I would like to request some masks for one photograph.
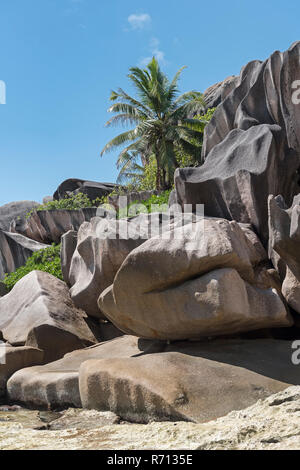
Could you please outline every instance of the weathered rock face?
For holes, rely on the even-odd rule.
[[[126,333],[136,334],[145,338],[169,339],[173,340],[195,338],[231,334],[267,328],[285,327],[292,326],[293,322],[289,316],[276,290],[256,288],[244,282],[235,269],[218,269],[196,279],[184,283],[176,288],[171,287],[159,292],[145,292],[141,294],[135,289],[134,302],[129,301],[130,295],[134,296],[133,290],[122,295],[118,289],[110,287],[100,295],[100,307],[110,320]]]
[[[0,207],[0,230],[4,231],[8,231],[10,227],[11,222],[19,217],[23,218],[29,212],[35,207],[39,205],[37,202],[31,201],[20,201],[16,202],[12,202],[7,204]]]
[[[235,76],[230,76],[223,81],[215,84],[206,89],[203,96],[205,103],[206,110],[217,107],[220,103],[224,101],[231,91],[238,85],[239,81],[239,77]]]
[[[44,348],[45,361],[57,359],[67,352],[87,346],[97,342],[97,338],[88,326],[84,312],[77,309],[71,301],[67,287],[64,283],[48,273],[33,271],[18,282],[10,293],[0,299],[0,329],[3,333],[4,338],[12,345],[24,345]]]
[[[8,395],[11,400],[23,403],[30,406],[46,408],[62,408],[70,406],[81,407],[81,400],[79,390],[79,369],[81,364],[86,361],[92,359],[99,359],[120,358],[129,357],[141,354],[154,352],[163,350],[163,345],[142,341],[134,337],[124,336],[119,338],[68,354],[61,360],[39,367],[32,367],[18,371],[10,380],[8,384]]]
[[[19,267],[24,265],[29,257],[36,251],[43,249],[47,247],[47,245],[40,243],[23,236],[19,234],[14,233],[6,232],[0,230],[0,280],[4,278],[5,273],[11,273],[15,271]]]
[[[155,221],[160,230],[164,231],[171,228],[163,214],[140,214],[130,219],[122,219],[118,220],[95,218],[88,223],[82,224],[77,235],[73,232],[69,232],[62,237],[62,246],[61,255],[64,278],[70,288],[70,295],[75,304],[89,315],[98,318],[106,318],[99,309],[97,301],[100,295],[107,287],[111,285],[118,270],[131,251],[145,242],[150,237]],[[177,223],[172,219],[171,226]]]
[[[109,194],[116,188],[119,186],[112,183],[102,183],[77,179],[68,179],[61,183],[52,197],[56,200],[62,199],[70,196],[73,194],[78,194],[79,192],[87,195],[91,201],[92,201],[99,197],[100,198]]]
[[[283,282],[282,289],[282,293],[289,305],[300,314],[300,220],[300,195],[296,196],[291,207],[287,208],[286,204],[281,196],[274,197],[271,195],[269,199],[269,230],[270,234],[269,245],[269,255],[282,278]]]
[[[288,166],[286,162],[286,156],[283,146],[279,146],[281,130],[278,126],[258,125],[246,131],[242,129],[234,129],[227,135],[221,143],[213,148],[202,166],[198,168],[190,168],[176,170],[175,181],[179,204],[204,204],[205,215],[220,217],[245,223],[251,223],[259,234],[265,243],[268,238],[268,231],[267,216],[268,212],[267,201],[269,195],[277,191],[286,195],[288,199],[298,190],[297,171],[299,164],[299,160],[296,154],[290,153]]]
[[[0,360],[0,399],[4,398],[6,394],[6,384],[9,378],[17,371],[26,367],[29,367],[41,364],[43,363],[43,351],[34,348],[26,347],[19,347],[3,346],[3,344],[0,348],[0,358],[1,360],[3,355],[5,352],[5,364]]]
[[[90,315],[99,318],[105,318],[98,308],[97,301],[101,292],[113,282],[116,273],[128,254],[136,247],[145,241],[143,238],[135,239],[128,239],[112,238],[116,232],[126,228],[127,221],[93,218],[90,223],[87,222],[81,225],[77,237],[77,246],[75,246],[75,237],[74,233],[67,233],[62,239],[62,266],[64,278],[70,287],[70,294],[72,299],[76,305]],[[71,253],[74,248],[72,256]]]
[[[127,333],[147,338],[176,340],[240,332],[275,326],[290,326],[292,322],[281,300],[275,289],[261,289],[250,284],[255,282],[254,266],[264,260],[266,255],[257,238],[257,245],[251,243],[244,230],[235,222],[215,219],[205,219],[199,222],[175,229],[167,239],[153,237],[129,254],[116,275],[113,285],[106,289],[99,298],[99,308],[118,328]]]
[[[267,214],[267,199],[269,194],[281,194],[290,206],[293,196],[299,192],[297,171],[300,165],[300,107],[292,102],[293,82],[299,78],[300,41],[284,53],[276,52],[266,61],[262,63],[258,61],[252,62],[242,69],[238,84],[218,107],[211,121],[205,130],[203,153],[205,164],[198,168],[177,170],[175,180],[178,200],[181,204],[188,203],[192,204],[204,203],[206,215],[222,217],[252,224],[266,244],[268,239]]]
[[[83,222],[90,220],[97,215],[104,214],[104,211],[101,210],[96,208],[87,208],[76,210],[54,210],[34,212],[28,219],[21,219],[13,221],[11,225],[11,231],[14,232],[19,233],[29,238],[37,241],[41,243],[45,243],[49,244],[54,243],[59,243],[63,234],[71,230],[73,231],[77,231]]]
[[[263,340],[244,341],[240,340],[220,340],[206,343],[175,343],[166,347],[163,353],[151,354],[127,358],[113,358],[83,362],[80,370],[80,393],[83,406],[92,409],[113,411],[124,419],[137,422],[148,422],[152,420],[168,420],[204,422],[223,416],[233,410],[242,409],[271,394],[284,389],[290,384],[299,384],[300,380],[298,368],[289,361],[291,350],[291,344],[285,341]]]

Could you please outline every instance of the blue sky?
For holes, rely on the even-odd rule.
[[[117,174],[115,166],[116,153],[99,158],[101,148],[119,130],[105,128],[110,90],[120,86],[131,92],[126,76],[130,66],[141,65],[154,54],[158,57],[165,72],[172,76],[181,66],[186,65],[180,84],[181,91],[195,89],[201,91],[230,75],[239,73],[241,67],[252,59],[266,59],[275,49],[286,50],[292,42],[299,40],[300,1],[296,0],[285,2],[281,0],[217,0],[213,1],[193,0],[184,1],[164,0],[0,0],[0,79],[6,83],[7,90],[6,105],[0,105],[0,205],[15,200],[29,199],[40,201],[45,195],[52,194],[60,182],[67,178],[74,177],[99,181],[115,181]]]

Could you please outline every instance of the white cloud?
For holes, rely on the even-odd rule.
[[[151,21],[151,17],[149,14],[145,13],[141,14],[132,14],[128,17],[128,21],[131,26],[132,29],[136,30],[140,30],[144,29],[147,25],[150,25]]]
[[[140,65],[146,67],[151,60],[153,56],[157,59],[160,64],[165,64],[166,62],[165,58],[165,54],[160,48],[160,42],[157,38],[153,37],[150,42],[150,48],[152,56],[147,57],[143,58],[140,62]]]

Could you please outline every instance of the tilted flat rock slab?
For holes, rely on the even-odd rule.
[[[48,245],[43,244],[30,239],[22,235],[16,233],[6,232],[0,230],[0,280],[5,278],[5,273],[12,273],[18,268],[24,265],[29,257],[36,251],[46,248]]]
[[[28,218],[16,220],[11,224],[11,231],[21,234],[36,241],[49,244],[54,243],[59,243],[63,234],[71,230],[77,231],[82,223],[90,220],[97,215],[101,215],[103,211],[95,208],[86,208],[75,210],[56,210],[36,211]]]
[[[43,351],[34,348],[28,347],[15,347],[3,345],[0,345],[0,399],[4,398],[6,394],[6,384],[9,378],[17,371],[26,367],[29,367],[44,363],[43,362]]]
[[[41,344],[45,344],[43,329],[47,330],[52,339],[47,342],[48,348],[45,349],[45,359],[50,360],[60,357],[68,351],[96,343],[97,340],[87,323],[85,313],[74,306],[70,297],[66,284],[48,273],[33,271],[21,279],[8,294],[0,299],[0,329],[5,339],[12,345],[30,345],[38,346],[40,336]],[[33,339],[34,345],[29,341]]]
[[[45,408],[65,408],[69,406],[81,407],[81,400],[79,390],[79,369],[82,363],[90,359],[121,358],[143,354],[147,352],[163,351],[164,346],[156,343],[142,341],[135,337],[127,336],[122,337],[109,341],[81,350],[67,354],[64,358],[43,366],[32,367],[19,371],[12,376],[8,384],[8,392],[9,398],[13,401],[19,402],[29,406]]]
[[[286,387],[300,383],[299,367],[291,363],[291,343],[287,341],[269,340],[218,340],[218,341],[198,343],[175,343],[167,346],[163,353],[151,354],[128,358],[93,360],[84,362],[80,369],[80,391],[83,407],[105,411],[112,411],[124,419],[142,423],[153,420],[160,421],[164,420],[204,422],[226,415],[230,411],[242,409],[253,404],[258,400],[285,389]]]

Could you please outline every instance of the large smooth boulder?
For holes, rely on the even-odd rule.
[[[19,201],[17,202],[12,202],[4,205],[0,207],[0,230],[4,231],[8,231],[10,227],[11,222],[15,219],[21,218],[25,217],[27,213],[28,213],[37,206],[40,204],[34,201]]]
[[[269,194],[282,194],[289,207],[294,195],[300,193],[299,188],[297,171],[300,165],[300,107],[293,98],[293,84],[299,77],[300,42],[296,42],[288,51],[283,53],[276,51],[266,62],[254,61],[242,69],[238,83],[218,107],[210,123],[206,126],[204,139],[202,156],[205,162],[202,167],[177,170],[175,177],[177,197],[180,204],[205,204],[205,215],[222,217],[252,224],[266,245],[268,238],[267,211],[267,202]]]
[[[129,291],[123,291],[118,279],[116,285],[110,287],[101,294],[99,302],[100,307],[109,319],[120,329],[126,333],[133,334],[146,338],[152,338],[173,340],[186,339],[232,334],[260,329],[292,326],[293,322],[275,289],[262,289],[254,287],[242,280],[236,270],[227,268],[212,271],[193,280],[187,281],[176,287],[165,288],[157,292],[139,291],[137,279],[135,286]]]
[[[61,251],[62,269],[65,281],[69,285],[71,297],[75,304],[89,315],[98,318],[106,318],[99,309],[97,301],[100,295],[107,287],[111,285],[118,270],[130,252],[150,238],[155,222],[162,233],[179,223],[184,223],[180,215],[176,220],[166,214],[152,213],[150,214],[141,214],[135,217],[120,220],[95,218],[88,222],[82,224],[77,234],[73,231],[69,232],[62,237],[62,247]]]
[[[0,345],[0,399],[4,398],[6,394],[6,384],[9,378],[17,371],[24,368],[33,366],[38,365],[43,363],[43,351],[41,350],[29,347],[15,347],[3,345]]]
[[[114,283],[99,296],[99,307],[109,320],[124,332],[146,338],[167,339],[175,340],[241,332],[269,327],[290,326],[292,322],[276,290],[257,287],[254,266],[264,261],[266,254],[259,241],[252,231],[252,240],[256,238],[256,245],[251,242],[248,229],[242,229],[239,224],[222,219],[204,219],[193,224],[178,228],[169,233],[169,237],[163,238],[153,237],[130,253],[115,276]]]
[[[103,359],[122,358],[134,356],[147,353],[162,351],[165,345],[152,342],[142,341],[135,337],[124,336],[81,350],[75,351],[64,356],[64,358],[46,365],[27,368],[19,371],[10,378],[8,385],[8,394],[11,401],[19,402],[29,406],[40,408],[66,408],[70,406],[77,407],[82,407],[79,389],[79,369],[82,363],[91,359]]]
[[[45,243],[49,244],[54,243],[59,243],[63,234],[71,230],[76,232],[83,223],[90,220],[97,215],[101,216],[105,216],[105,211],[94,207],[75,210],[57,210],[35,211],[30,217],[16,220],[11,225],[11,232],[19,233],[29,238],[37,241],[41,243]]]
[[[291,343],[287,341],[265,340],[218,340],[218,341],[198,343],[176,343],[166,346],[164,352],[127,358],[113,358],[87,361],[82,364],[79,379],[81,400],[84,407],[104,411],[113,411],[123,419],[141,423],[163,420],[205,422],[225,415],[230,411],[243,409],[253,404],[258,400],[285,389],[290,385],[300,385],[299,369],[290,361]]]
[[[21,279],[8,294],[0,299],[0,328],[6,341],[15,346],[24,345],[33,346],[45,350],[45,361],[55,360],[70,351],[88,346],[97,342],[96,328],[92,331],[87,321],[86,314],[75,307],[70,297],[66,284],[48,273],[37,271],[33,271]]]
[[[119,186],[112,183],[103,183],[90,181],[86,181],[81,179],[74,179],[68,179],[62,182],[59,186],[55,192],[53,196],[54,200],[59,200],[80,193],[86,194],[91,201],[95,200],[96,198],[100,198],[109,194]]]
[[[0,280],[5,278],[5,273],[10,273],[14,272],[18,268],[24,265],[29,257],[35,252],[47,247],[47,245],[37,242],[19,234],[9,232],[5,232],[0,230]]]
[[[283,282],[282,287],[282,293],[289,305],[300,314],[300,194],[295,197],[290,209],[288,208],[282,196],[275,197],[271,195],[269,198],[269,230],[270,234],[269,243],[269,255],[278,271]]]

